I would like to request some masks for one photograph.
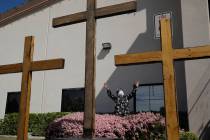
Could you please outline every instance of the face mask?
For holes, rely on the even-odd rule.
[[[122,97],[123,95],[124,97],[124,93],[123,90],[119,90],[118,95]]]

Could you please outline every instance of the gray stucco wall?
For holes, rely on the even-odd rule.
[[[189,124],[190,130],[199,135],[201,139],[206,140],[210,139],[210,130],[209,126],[210,122],[210,113],[209,109],[210,105],[209,98],[210,100],[210,59],[203,59],[201,60],[194,60],[185,62],[186,74],[186,78],[188,106]],[[208,1],[206,0],[182,0],[182,10],[183,32],[184,47],[191,47],[210,44],[209,26]]]

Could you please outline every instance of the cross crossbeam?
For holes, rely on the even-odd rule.
[[[177,49],[173,49],[172,46],[172,40],[171,33],[170,20],[168,19],[161,19],[160,23],[161,27],[161,35],[162,51],[157,51],[141,53],[118,55],[115,56],[115,66],[126,65],[141,64],[145,63],[162,62],[163,66],[163,74],[164,88],[166,115],[166,127],[168,140],[179,140],[179,128],[177,112],[176,97],[175,83],[174,72],[174,66],[173,61],[175,60],[179,60],[194,59],[210,57],[210,47],[209,45],[205,46],[200,46],[191,48]]]
[[[154,51],[154,52],[136,53],[120,55],[116,55],[115,58],[115,63],[117,66],[124,65],[136,64],[143,63],[159,62],[162,61],[162,55],[161,51]],[[174,49],[173,52],[172,56],[174,60],[191,59],[201,58],[210,57],[210,46],[198,46],[200,47],[196,47],[181,49]]]
[[[64,59],[53,59],[51,60],[47,60],[35,61],[31,63],[31,65],[30,70],[33,71],[41,71],[55,69],[59,69],[63,67],[64,67]],[[23,71],[23,64],[21,63],[16,63],[18,64],[1,65],[0,68],[0,74],[7,74],[14,73],[18,73]]]
[[[21,94],[20,101],[20,108],[18,125],[18,129],[17,140],[28,140],[28,131],[29,113],[30,105],[31,89],[32,75],[32,71],[39,71],[57,69],[63,69],[64,67],[64,59],[56,59],[48,60],[36,61],[32,61],[33,59],[34,41],[34,37],[30,36],[29,36],[25,38],[24,55],[23,59],[23,63],[12,64],[8,65],[4,65],[0,66],[0,74],[2,74],[17,73],[22,72]]]
[[[95,17],[96,19],[100,18],[113,16],[136,11],[136,1],[130,1],[132,2],[127,2],[122,4],[118,4],[110,6],[99,8],[95,10]],[[85,12],[81,12],[70,15],[60,17],[56,18],[53,19],[53,27],[58,27],[66,25],[68,25],[76,23],[83,22],[87,20],[87,11],[83,11]]]
[[[136,11],[136,7],[137,7],[136,1],[133,1],[115,5],[100,8],[96,8],[96,0],[87,0],[87,11],[85,11],[61,17],[54,18],[52,23],[53,27],[59,27],[76,23],[82,22],[86,22],[86,52],[85,73],[85,101],[84,122],[83,130],[85,138],[86,137],[92,137],[94,136],[95,124],[95,60],[96,56],[95,55],[95,46],[96,24],[96,19],[106,17],[128,13]]]

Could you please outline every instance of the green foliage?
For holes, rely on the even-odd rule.
[[[57,113],[50,113],[30,114],[29,119],[29,130],[28,130],[32,135],[37,136],[44,136],[45,134],[45,130],[50,122],[51,122],[55,119],[63,116],[69,114],[67,113],[59,112]],[[17,133],[17,125],[18,115],[17,113],[13,113],[11,114],[6,114],[4,119],[2,120],[0,120],[0,135],[16,135]]]
[[[6,114],[4,120],[2,120],[0,128],[1,128],[0,130],[0,134],[3,135],[16,135],[17,121],[17,117],[19,116],[15,113],[11,113],[13,114]]]
[[[0,119],[0,135],[2,131],[2,127],[1,127],[3,124],[3,119]]]
[[[199,139],[194,133],[190,132],[180,132],[180,140],[199,140]]]
[[[37,136],[44,136],[45,134],[45,130],[50,122],[52,122],[54,119],[59,118],[63,116],[68,114],[69,113],[65,113],[59,112],[61,113],[52,113],[40,114],[42,113],[38,114],[30,114],[29,130],[30,133],[31,131],[32,135]]]

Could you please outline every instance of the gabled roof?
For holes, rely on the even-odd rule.
[[[51,5],[57,2],[58,2],[63,0],[31,0],[31,1],[26,3],[26,4],[23,5],[8,11],[2,14],[0,14],[0,27],[4,26],[19,19],[23,17],[31,14],[35,12]]]

